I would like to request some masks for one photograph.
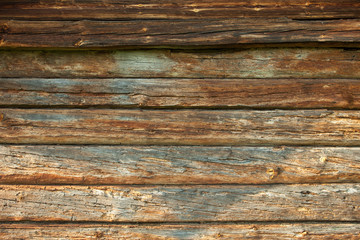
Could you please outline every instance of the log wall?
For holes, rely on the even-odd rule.
[[[354,0],[336,1],[285,1],[263,0],[258,1],[188,0],[121,1],[79,0],[73,1],[8,0],[0,2],[0,239],[360,239],[360,27],[360,3]]]

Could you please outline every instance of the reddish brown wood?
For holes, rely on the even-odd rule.
[[[175,20],[120,21],[31,21],[9,20],[0,20],[0,47],[66,48],[94,48],[128,46],[204,46],[231,45],[255,43],[286,43],[327,42],[360,43],[360,19],[317,21],[300,21],[285,19],[265,19],[256,20],[244,18],[246,19],[213,20],[209,19],[199,20],[187,20],[183,21]]]
[[[73,107],[88,107],[92,106],[101,107],[155,107],[178,108],[191,107],[204,108],[208,107],[217,108],[242,108],[246,107],[257,108],[281,108],[285,109],[308,108],[337,108],[360,109],[360,81],[356,79],[178,79],[170,78],[146,79],[142,78],[138,79],[80,79],[8,78],[0,78],[0,105],[5,106],[38,107],[64,106]]]
[[[0,4],[0,18],[32,20],[40,20],[93,19],[121,20],[128,19],[192,19],[196,18],[200,19],[219,18],[243,18],[256,17],[260,18],[273,17],[304,19],[320,19],[359,18],[360,14],[359,8],[360,4],[355,0],[301,0],[291,1],[259,0],[255,1],[247,0],[238,1],[234,0],[154,0],[150,1],[142,0],[121,0],[123,1],[109,0],[104,1],[98,0],[64,0],[60,1],[52,0],[43,1],[39,0],[3,0]]]
[[[289,111],[276,110],[268,111],[233,110],[229,111],[199,110],[111,110],[88,109],[81,110],[77,109],[0,109],[1,118],[0,125],[0,143],[52,144],[106,144],[175,145],[301,145],[357,146],[360,144],[360,113],[356,111],[307,110]]]

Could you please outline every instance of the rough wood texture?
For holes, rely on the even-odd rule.
[[[131,144],[150,145],[154,144],[167,145],[232,145],[243,144],[310,145],[314,144],[340,146],[352,146],[360,144],[360,113],[356,111],[311,110],[285,111],[280,110],[264,111],[233,110],[229,111],[189,110],[122,110],[76,109],[0,109],[0,143],[65,144]]]
[[[356,0],[308,0],[286,1],[264,0],[123,0],[6,0],[0,2],[0,145],[0,239],[11,239],[231,239],[360,239],[360,112],[353,109],[360,109],[360,3]]]
[[[5,19],[44,20],[90,19],[124,20],[129,19],[186,19],[233,18],[258,17],[262,18],[271,17],[285,17],[299,19],[322,19],[359,18],[360,14],[360,3],[356,0],[319,0],[315,1],[311,0],[284,1],[268,0],[260,0],[256,1],[246,0],[239,1],[233,0],[162,0],[150,1],[140,0],[124,1],[108,0],[104,1],[98,0],[60,0],[62,1],[52,0],[43,1],[39,0],[2,0],[0,4],[0,18]]]
[[[203,1],[175,0],[145,1],[91,1],[87,0],[73,1],[14,1],[0,2],[0,47],[13,47],[94,48],[128,46],[211,46],[256,43],[300,43],[309,42],[360,43],[359,26],[360,5],[356,0],[336,1],[311,1],[281,2],[272,0],[252,1],[219,1],[209,0]]]
[[[230,221],[268,221],[307,220],[360,221],[360,184],[304,185],[262,185],[248,186],[192,186],[170,187],[153,186],[143,187],[118,187],[104,186],[100,187],[76,186],[54,186],[4,185],[0,186],[0,221],[94,221],[145,222]]]
[[[82,184],[86,185],[101,184],[105,185],[114,184],[255,184],[282,183],[315,183],[338,182],[360,182],[360,148],[343,148],[281,147],[277,148],[265,147],[157,147],[75,146],[6,146],[0,146],[0,183],[5,184]]]
[[[226,50],[204,50],[194,51],[172,50],[147,50],[125,51],[63,51],[0,51],[0,77],[31,78],[113,78],[119,77],[146,78],[166,77],[171,78],[351,78],[360,78],[360,51],[352,49],[280,48],[264,48],[266,49]]]
[[[306,108],[337,108],[360,109],[360,81],[356,79],[224,79],[90,79],[66,79],[0,78],[0,106],[56,106],[87,107],[91,106],[114,107],[193,107],[240,108],[244,107],[261,108],[283,108],[287,109]]]
[[[43,48],[47,47],[58,48],[88,48],[130,46],[193,46],[230,45],[254,43],[295,43],[318,42],[337,42],[360,43],[360,20],[356,19],[319,21],[300,21],[285,19],[270,19],[262,20],[244,19],[214,20],[206,19],[204,20],[188,20],[184,21],[164,20],[138,21],[90,21],[86,20],[78,21],[34,21],[0,20],[0,47],[28,47]]]
[[[158,240],[168,239],[191,240],[189,239],[204,240],[227,239],[252,239],[257,240],[261,239],[268,240],[275,240],[282,239],[286,240],[301,239],[327,240],[330,239],[343,239],[354,240],[360,238],[360,229],[358,224],[344,224],[340,223],[328,224],[255,224],[246,225],[242,224],[187,224],[177,225],[165,224],[160,226],[152,225],[122,225],[112,224],[108,225],[104,224],[40,224],[0,224],[0,237],[7,239],[57,239],[61,238],[72,239],[130,239],[154,239]]]

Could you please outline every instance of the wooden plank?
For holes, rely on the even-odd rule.
[[[137,184],[258,184],[281,183],[295,183],[360,182],[360,148],[282,147],[278,148],[266,147],[177,147],[173,146],[169,147],[85,146],[26,146],[2,145],[0,149],[0,184],[82,184],[86,185]]]
[[[232,110],[228,111],[190,110],[135,110],[65,109],[0,109],[0,143],[49,144],[117,144],[162,145],[260,145],[312,145],[316,144],[334,146],[358,146],[360,142],[360,113],[355,111],[308,110],[288,111],[279,110],[263,111]]]
[[[39,0],[10,0],[6,1],[2,0],[0,4],[0,18],[11,19],[39,20],[94,19],[120,20],[129,19],[160,19],[219,18],[269,17],[284,17],[300,19],[305,19],[320,18],[325,19],[330,18],[359,18],[359,2],[355,0],[326,0],[310,1],[306,0],[288,1],[260,0],[255,2],[250,0],[237,1],[235,0],[203,0],[199,1],[181,0],[166,0],[146,1],[142,0],[124,1],[109,0],[105,1],[93,0],[77,0],[76,2],[69,0],[62,0],[61,2],[54,0],[41,1]]]
[[[360,109],[360,81],[356,79],[233,79],[142,79],[76,79],[0,78],[0,106],[80,106],[87,107],[91,106],[122,107],[158,107],[177,108],[192,107],[241,108],[245,107],[258,108],[282,108],[286,109],[311,108],[337,108]]]
[[[243,19],[215,20],[210,19],[177,21],[171,20],[125,21],[90,21],[86,20],[76,21],[38,21],[0,20],[1,31],[0,36],[0,47],[71,48],[94,48],[128,46],[195,46],[230,45],[256,43],[292,43],[315,42],[337,42],[360,43],[360,19],[313,21],[301,21],[285,19],[276,19],[256,20],[245,18]]]
[[[359,224],[330,223],[324,224],[255,224],[181,224],[177,225],[173,224],[151,225],[147,225],[91,224],[72,224],[0,224],[0,237],[7,239],[57,239],[61,238],[72,239],[93,239],[97,238],[114,239],[187,239],[209,239],[267,239],[272,240],[279,239],[290,240],[298,238],[307,238],[316,240],[335,239],[356,239],[360,237]]]
[[[212,186],[188,186],[172,187],[150,186],[146,187],[76,186],[60,186],[0,185],[0,221],[80,221],[123,222],[157,222],[220,221],[296,221],[300,220],[317,221],[329,220],[336,221],[360,221],[360,184],[283,185]]]
[[[115,51],[0,51],[0,77],[29,78],[115,78],[119,77],[146,78],[208,78],[344,78],[355,79],[360,78],[360,50],[346,49],[286,48],[264,48],[262,49],[227,50],[203,50],[195,51],[173,50],[149,50]]]

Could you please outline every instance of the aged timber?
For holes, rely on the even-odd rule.
[[[324,224],[288,224],[238,224],[184,224],[140,225],[134,224],[130,225],[108,224],[50,224],[0,224],[0,236],[5,239],[40,239],[47,238],[56,239],[60,238],[73,239],[91,239],[96,238],[115,239],[121,239],[125,240],[132,239],[150,239],[197,240],[234,239],[248,239],[257,240],[261,239],[272,240],[276,240],[280,239],[289,240],[305,238],[310,238],[314,240],[337,239],[357,239],[360,235],[359,224],[330,223]]]
[[[144,184],[250,184],[295,183],[360,182],[360,149],[356,148],[282,147],[200,147],[193,146],[185,147],[176,147],[104,146],[26,146],[2,145],[0,149],[0,183],[5,184],[81,184],[85,185]]]
[[[360,113],[356,111],[308,110],[295,110],[291,111],[275,110],[271,111],[237,110],[224,111],[216,110],[129,110],[69,109],[0,109],[0,143],[54,144],[130,144],[151,145],[155,144],[166,145],[236,145],[240,144],[251,145],[311,145],[315,144],[337,146],[360,146]]]
[[[186,20],[182,21],[168,20],[128,21],[90,21],[86,20],[76,21],[31,21],[9,20],[0,20],[0,47],[67,48],[89,48],[131,46],[191,46],[230,45],[254,43],[278,43],[337,42],[360,43],[360,19],[317,21],[301,21],[285,19],[275,19],[257,20],[244,18],[246,19],[213,20],[209,19],[201,20]]]
[[[115,78],[119,77],[144,78],[258,78],[339,78],[360,79],[360,50],[348,49],[320,48],[267,48],[263,49],[227,50],[203,50],[195,51],[173,50],[143,50],[121,51],[0,51],[0,77],[29,78]]]
[[[150,79],[144,78],[86,79],[70,79],[66,78],[56,79],[32,78],[0,78],[0,106],[43,107],[59,106],[70,107],[90,107],[88,106],[119,108],[124,107],[138,107],[145,108],[150,107],[173,108],[245,108],[282,108],[287,109],[310,108],[337,108],[360,109],[360,81],[356,79],[186,79],[164,78]]]
[[[235,184],[302,183],[351,182],[360,182],[360,149],[356,148],[282,147],[204,147],[126,147],[104,146],[99,147],[79,146],[11,146],[0,146],[0,184],[81,184],[87,185],[102,184],[220,184],[228,183]]]
[[[39,0],[13,0],[9,1],[3,0],[0,4],[0,18],[5,19],[41,20],[96,19],[100,20],[151,19],[206,19],[213,18],[220,19],[257,17],[255,18],[283,17],[299,19],[328,19],[351,18],[359,18],[360,14],[360,3],[356,0],[321,0],[315,1],[304,0],[290,1],[260,0],[256,1],[246,0],[241,1],[231,0],[163,0],[149,1],[141,0],[123,1],[109,0],[105,1],[93,0],[64,0],[60,1],[52,0],[43,1]]]
[[[360,184],[334,184],[304,185],[264,185],[242,186],[190,186],[172,187],[150,186],[145,187],[77,186],[58,186],[0,185],[0,221],[58,221],[145,222],[232,221],[271,221],[306,220],[317,221],[321,220],[344,221],[360,221]]]

